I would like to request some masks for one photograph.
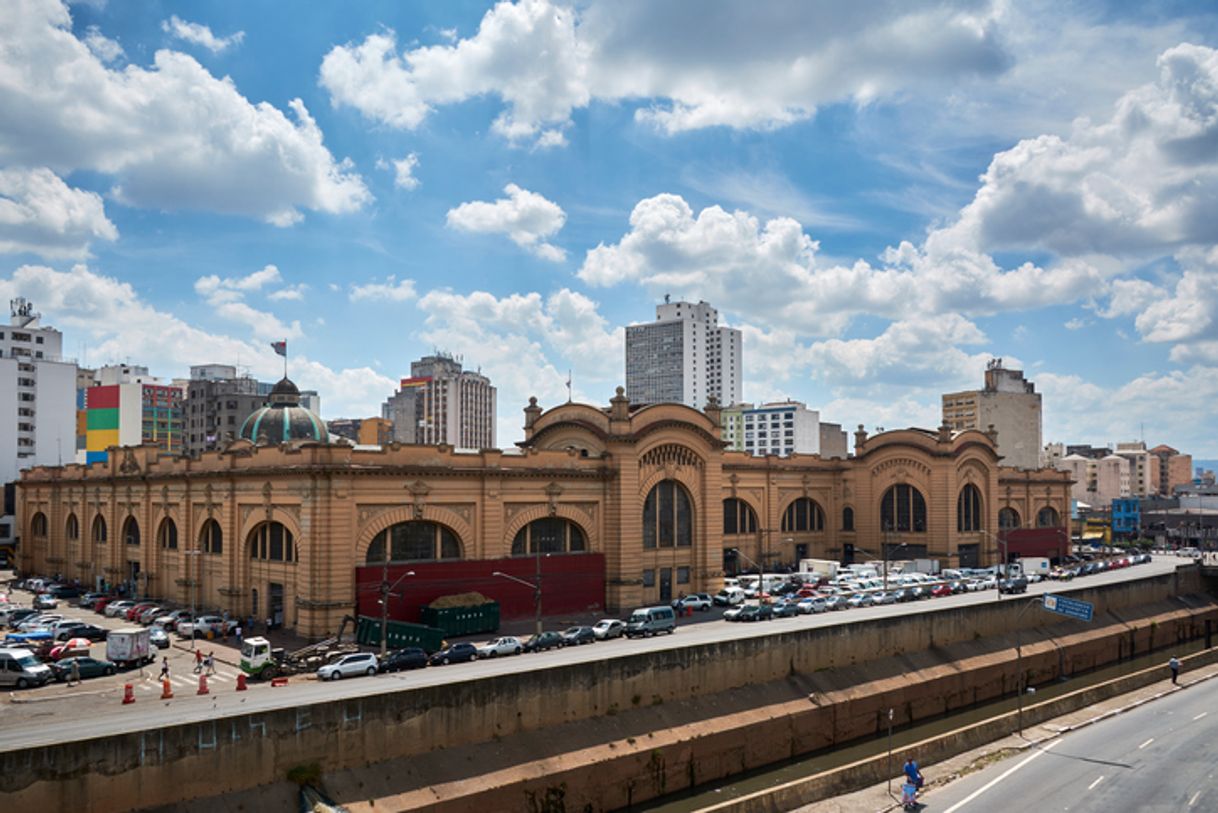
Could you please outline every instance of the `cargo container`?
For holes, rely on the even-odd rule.
[[[440,650],[446,633],[443,629],[426,625],[395,621],[387,621],[386,632],[387,645],[390,650],[408,647],[418,647],[430,654]],[[358,620],[356,638],[359,644],[366,646],[379,646],[381,634],[381,619],[368,616],[360,616]]]
[[[427,606],[420,609],[420,618],[424,625],[441,629],[446,636],[458,636],[498,631],[500,619],[499,604],[493,601],[476,605],[438,608]]]

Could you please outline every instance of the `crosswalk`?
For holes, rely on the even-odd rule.
[[[208,686],[210,690],[234,690],[240,670],[217,668],[216,673],[207,675]],[[170,674],[170,681],[174,692],[197,691],[199,683],[199,674],[188,672],[184,674]],[[134,688],[141,694],[154,694],[158,695],[163,691],[159,673],[149,670],[145,675],[145,679]],[[248,685],[254,685],[252,681]]]

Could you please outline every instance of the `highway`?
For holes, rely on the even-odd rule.
[[[1218,684],[1208,681],[1174,691],[1168,696],[1036,746],[950,784],[926,792],[922,799],[927,813],[1018,813],[1057,811],[1138,811],[1142,813],[1218,810],[1218,784],[1214,783],[1218,754],[1218,711],[1213,707]]]
[[[234,692],[235,668],[223,668],[211,694],[197,697],[188,666],[173,666],[178,677],[173,700],[161,701],[156,666],[110,678],[97,678],[72,689],[58,685],[8,694],[8,702],[0,704],[0,752],[79,739],[152,729],[161,726],[210,720],[229,715],[262,712],[313,703],[358,698],[415,687],[444,685],[504,674],[610,659],[623,654],[666,650],[737,638],[761,637],[787,632],[992,602],[1026,600],[1024,596],[999,596],[994,589],[919,602],[856,609],[746,624],[713,621],[680,625],[676,634],[647,639],[617,640],[561,650],[326,683],[304,676],[294,677],[289,686],[276,688],[251,682],[249,692]],[[1182,561],[1174,557],[1158,557],[1151,563],[1080,578],[1071,583],[1045,582],[1028,586],[1030,596],[1171,573]],[[123,682],[135,683],[137,702],[129,706],[120,704]],[[90,618],[92,612],[72,610],[71,616]],[[186,664],[184,652],[176,651],[177,663]]]

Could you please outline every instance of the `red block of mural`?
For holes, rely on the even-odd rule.
[[[389,603],[389,617],[393,620],[419,623],[421,607],[442,596],[476,591],[499,603],[501,619],[532,618],[535,612],[533,585],[537,575],[537,559],[532,556],[490,560],[462,560],[393,564],[388,567],[388,581],[393,588]],[[545,555],[541,559],[542,611],[545,616],[573,613],[595,612],[605,605],[605,564],[603,554]],[[360,615],[379,617],[381,610],[379,603],[383,569],[379,566],[361,566],[356,568],[357,608]],[[523,584],[493,573],[506,573],[528,584]]]
[[[1045,557],[1055,560],[1059,560],[1070,552],[1070,542],[1068,532],[1062,528],[1027,528],[1007,531],[1005,537],[1010,555],[1022,557]]]

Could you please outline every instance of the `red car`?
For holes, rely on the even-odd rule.
[[[105,596],[99,598],[94,602],[92,607],[95,612],[103,615],[106,605],[118,598],[114,596]]]
[[[945,597],[953,595],[953,594],[950,584],[944,583],[933,588],[930,593],[932,597]]]
[[[143,612],[158,605],[152,602],[142,602],[136,604],[127,610],[125,614],[125,618],[130,621],[134,621]]]

